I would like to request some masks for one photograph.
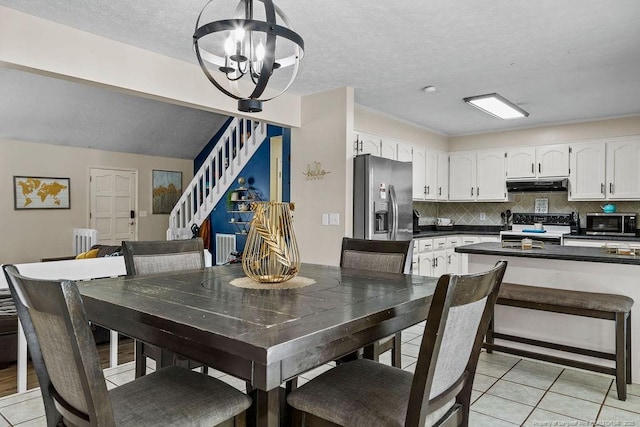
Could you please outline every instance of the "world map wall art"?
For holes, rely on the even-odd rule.
[[[26,176],[14,176],[14,206],[15,210],[45,209],[70,209],[70,178],[64,178],[30,177]]]

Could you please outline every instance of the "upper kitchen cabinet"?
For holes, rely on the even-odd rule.
[[[398,142],[397,145],[397,160],[405,162],[413,162],[413,155],[414,147],[410,144],[402,143]]]
[[[381,156],[381,138],[378,136],[360,132],[355,132],[355,154],[369,154],[377,156]]]
[[[606,166],[607,186],[606,184],[607,198],[610,200],[635,200],[640,199],[640,136],[620,139],[616,141],[607,142],[606,147]]]
[[[422,147],[414,146],[413,149],[413,200],[437,200],[438,190],[438,152]]]
[[[605,141],[571,144],[571,169],[569,181],[569,200],[640,200],[640,171],[637,165],[640,164],[640,136],[610,139]]]
[[[437,152],[437,190],[436,199],[438,200],[445,201],[449,200],[449,157],[448,153],[442,152]]]
[[[606,149],[604,143],[580,143],[570,145],[570,161],[569,192],[568,196],[569,200],[600,200],[606,198],[606,192],[605,157]]]
[[[394,160],[398,160],[398,142],[390,139],[384,138],[380,140],[380,156],[389,159]]]
[[[503,150],[488,150],[473,152],[451,153],[449,157],[449,200],[456,201],[507,201],[507,196],[505,184],[505,166]]]
[[[506,179],[542,178],[553,177],[565,177],[569,175],[569,144],[558,144],[556,145],[550,145],[534,147],[524,147],[514,148],[507,150],[506,161]]]

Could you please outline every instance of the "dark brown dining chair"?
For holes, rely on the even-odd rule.
[[[377,271],[399,273],[406,271],[408,257],[411,241],[389,241],[358,239],[343,237],[342,244],[340,266],[344,268],[353,268]],[[392,352],[392,366],[401,368],[401,333],[399,332],[392,336],[379,340],[364,348],[364,357],[370,359],[378,361],[381,354],[389,350]],[[355,358],[351,355],[338,360],[339,362]]]
[[[448,425],[467,426],[472,386],[483,340],[489,324],[501,282],[508,263],[500,260],[492,270],[478,274],[462,275],[443,275],[438,281],[428,313],[426,325],[414,374],[397,368],[363,359],[342,364],[322,374],[290,393],[287,400],[295,410],[296,425],[367,426],[419,426]]]
[[[98,353],[76,282],[66,280],[54,281],[32,279],[20,275],[15,265],[4,265],[4,270],[26,337],[41,389],[48,426],[68,425],[83,426],[121,426],[232,425],[236,422],[245,424],[245,411],[252,404],[249,397],[217,379],[177,366],[162,369],[111,390],[107,388]]]
[[[204,247],[202,239],[163,241],[122,241],[122,247],[127,275],[141,275],[162,273],[201,268],[205,267],[204,258]],[[193,361],[167,350],[135,339],[135,378],[145,375],[146,371],[146,357],[154,360],[158,369],[166,366],[177,365],[192,369],[200,366],[206,374],[207,367],[198,362]]]

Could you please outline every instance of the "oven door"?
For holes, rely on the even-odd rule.
[[[562,235],[558,234],[540,235],[543,233],[534,233],[514,232],[500,232],[501,241],[519,241],[525,238],[542,242],[546,245],[562,245]]]

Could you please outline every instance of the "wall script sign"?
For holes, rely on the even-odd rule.
[[[329,174],[330,172],[323,169],[320,162],[313,161],[315,162],[307,164],[307,171],[302,173],[306,176],[306,180],[314,180],[323,179],[325,175]]]

